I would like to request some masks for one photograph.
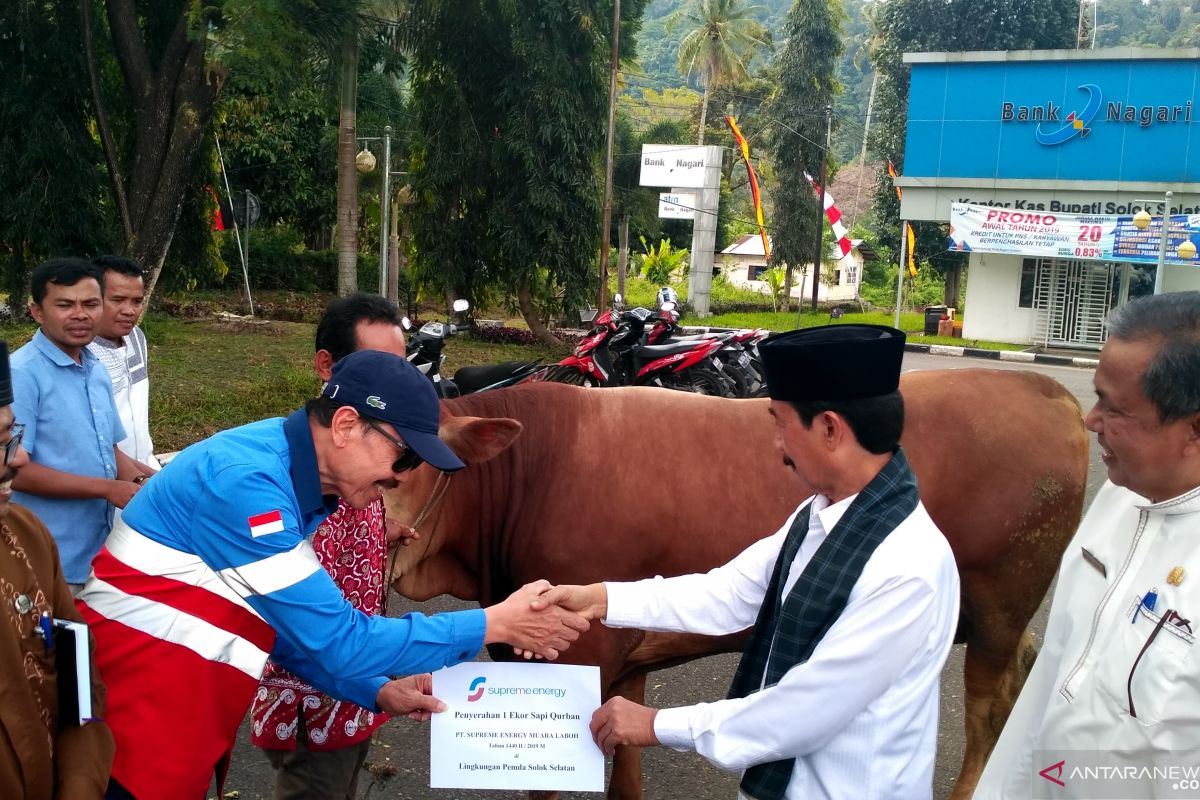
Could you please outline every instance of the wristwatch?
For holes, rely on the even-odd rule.
[[[148,480],[149,476],[145,474],[139,474],[132,478],[132,482],[139,485],[144,484]]]

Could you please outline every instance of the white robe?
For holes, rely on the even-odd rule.
[[[1063,797],[1200,797],[1200,653],[1185,625],[1165,624],[1147,648],[1146,644],[1162,616],[1171,609],[1190,622],[1192,630],[1200,633],[1200,487],[1158,505],[1109,482],[1102,487],[1063,557],[1042,649],[978,784],[974,798]],[[1155,768],[1168,775],[1171,767],[1195,771],[1175,777],[1197,782],[1181,795],[1150,776]],[[1158,591],[1153,611],[1138,603],[1152,588]],[[1092,768],[1122,768],[1121,777],[1085,770]],[[1183,569],[1178,586],[1167,581],[1175,567]],[[1128,709],[1132,698],[1136,717]]]
[[[723,770],[740,771],[759,763],[796,758],[786,797],[791,799],[902,800],[931,797],[937,733],[939,677],[957,627],[960,583],[949,545],[920,504],[874,551],[850,594],[845,608],[806,663],[790,669],[776,685],[745,697],[658,711],[654,733],[663,745],[682,751],[694,750]],[[780,551],[798,508],[777,533],[752,545],[726,565],[704,574],[608,585],[607,626],[713,634],[741,631],[754,624]],[[785,590],[789,592],[820,543],[851,504],[853,496],[831,506],[819,495],[815,500],[808,533],[788,573]]]

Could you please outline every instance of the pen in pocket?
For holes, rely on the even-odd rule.
[[[1138,611],[1140,607],[1145,607],[1147,611],[1153,612],[1157,599],[1157,587],[1153,587],[1142,597],[1140,603],[1135,607],[1131,622],[1135,624],[1136,622]]]

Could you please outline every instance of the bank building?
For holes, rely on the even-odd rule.
[[[1098,349],[1108,335],[1102,322],[1108,311],[1138,295],[1200,289],[1200,123],[1200,49],[1116,49],[905,54],[911,72],[906,143],[901,176],[895,181],[903,190],[901,218],[911,221],[934,221],[951,225],[947,248],[969,252],[963,337],[1053,347]]]

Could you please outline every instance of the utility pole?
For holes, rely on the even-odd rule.
[[[832,122],[832,105],[827,105],[824,110],[826,121],[826,134],[820,160],[820,195],[818,205],[815,252],[813,262],[813,282],[811,307],[814,312],[817,308],[821,274],[823,234],[825,222],[825,204],[828,158],[828,154],[831,144]],[[799,317],[797,327],[800,327]]]
[[[603,198],[600,254],[599,261],[599,289],[597,305],[597,313],[602,313],[607,306],[607,287],[612,209],[612,183],[614,164],[615,116],[616,108],[617,75],[619,64],[620,0],[614,0],[612,24],[609,105],[606,153],[606,163]]]
[[[900,329],[904,275],[907,269],[908,259],[908,223],[901,219],[901,235],[900,262],[898,268],[898,273],[896,293],[896,302],[893,328]]]
[[[867,152],[872,115],[878,81],[878,71],[874,71],[869,96],[859,161],[860,177],[856,185],[855,200],[853,208],[855,218],[851,221],[851,225],[857,222],[859,203],[863,181],[861,174],[861,170],[865,164],[865,157]]]

